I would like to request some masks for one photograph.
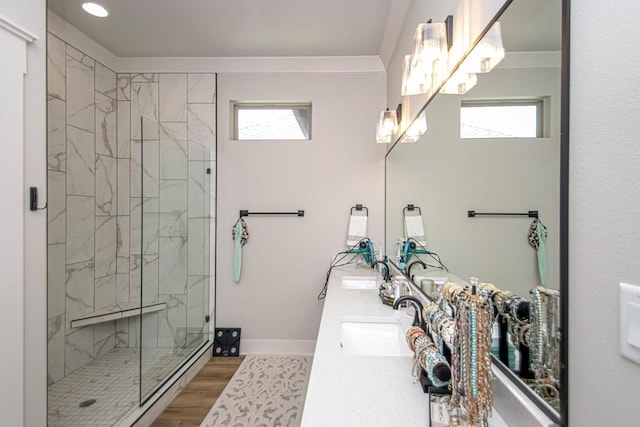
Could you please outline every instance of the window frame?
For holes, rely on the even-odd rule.
[[[549,97],[531,97],[529,98],[512,98],[490,99],[462,99],[460,107],[460,116],[459,137],[464,140],[473,139],[480,139],[484,140],[491,139],[540,139],[549,137]],[[462,110],[466,107],[519,107],[522,106],[536,106],[536,136],[513,136],[473,137],[466,137],[462,135]]]
[[[232,140],[237,141],[310,141],[312,138],[312,116],[313,110],[311,101],[231,101],[231,118]],[[300,139],[274,138],[270,139],[241,139],[239,134],[238,119],[238,112],[241,110],[306,110],[308,113],[308,131],[305,139]]]

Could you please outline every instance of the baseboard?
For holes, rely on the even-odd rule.
[[[309,355],[313,355],[315,349],[316,341],[314,340],[280,340],[258,339],[241,339],[240,353],[244,355],[251,353],[270,354],[288,354]]]

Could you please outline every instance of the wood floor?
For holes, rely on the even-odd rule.
[[[230,380],[243,360],[244,356],[238,357],[217,357],[210,359],[198,374],[153,423],[151,427],[199,426]]]

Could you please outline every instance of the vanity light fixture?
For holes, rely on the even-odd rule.
[[[402,96],[424,94],[428,92],[431,87],[432,75],[419,72],[412,67],[412,55],[406,55],[404,58],[402,72],[402,81],[401,92]]]
[[[83,2],[82,7],[85,11],[86,12],[94,16],[99,17],[105,17],[109,15],[108,11],[102,6],[96,3],[90,2]]]
[[[388,108],[381,113],[379,122],[377,126],[376,133],[376,139],[378,143],[390,143],[393,136],[397,133],[398,127],[397,113],[393,110],[389,110]]]
[[[433,74],[435,62],[446,60],[448,51],[447,28],[447,24],[443,22],[439,23],[430,22],[419,24],[414,34],[411,66],[413,72],[424,74]]]
[[[477,81],[477,77],[475,73],[469,73],[461,71],[456,71],[450,77],[442,88],[440,93],[449,94],[464,94],[476,85]]]
[[[405,133],[400,141],[402,143],[413,143],[418,141],[422,135],[426,132],[428,127],[427,124],[426,115],[425,111],[422,111],[410,126]]]
[[[486,73],[492,70],[505,56],[505,52],[502,41],[500,22],[495,22],[493,26],[489,29],[482,39],[473,49],[465,60],[462,66],[464,70],[469,73]]]

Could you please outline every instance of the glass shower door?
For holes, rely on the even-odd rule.
[[[140,163],[140,209],[136,212],[141,225],[138,231],[140,239],[138,258],[139,273],[141,312],[139,327],[140,361],[140,399],[142,404],[209,339],[209,312],[211,203],[212,167],[209,149],[185,137],[186,127],[180,133],[179,124],[166,123],[158,124],[143,117],[141,121],[142,135],[139,145]]]

